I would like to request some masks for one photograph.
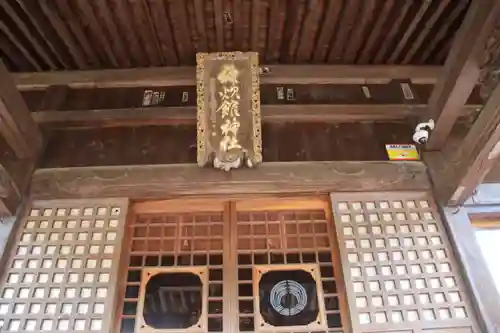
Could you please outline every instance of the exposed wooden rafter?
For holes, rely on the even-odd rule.
[[[495,0],[472,0],[463,23],[453,42],[448,58],[445,63],[441,78],[436,85],[429,102],[430,116],[437,123],[435,128],[426,147],[431,150],[442,149],[458,116],[459,111],[478,82],[482,58],[486,47],[486,42],[500,15],[500,2]]]

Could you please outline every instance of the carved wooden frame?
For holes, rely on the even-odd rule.
[[[255,315],[254,319],[256,332],[285,332],[292,331],[296,332],[305,331],[315,331],[328,330],[325,314],[325,306],[319,266],[316,264],[286,264],[284,265],[254,265],[253,272],[253,287]],[[317,318],[311,323],[307,325],[297,326],[288,326],[278,327],[267,324],[262,317],[260,313],[259,292],[259,282],[264,274],[273,271],[284,271],[294,270],[302,270],[310,274],[316,283],[316,295],[319,309]]]
[[[142,333],[157,333],[164,332],[173,333],[196,332],[205,332],[207,329],[207,322],[208,300],[209,293],[208,290],[208,271],[206,267],[167,267],[163,268],[159,267],[153,268],[144,268],[142,271],[142,275],[139,293],[139,300],[137,308],[135,332]],[[145,292],[147,284],[152,277],[162,273],[191,273],[197,275],[200,279],[202,283],[202,311],[199,319],[197,323],[189,328],[175,329],[156,329],[151,327],[146,324],[143,316],[145,297]]]
[[[253,147],[252,161],[254,165],[262,163],[262,142],[261,121],[260,98],[260,70],[258,53],[254,52],[241,52],[237,51],[235,52],[199,53],[196,56],[196,63],[197,111],[197,164],[203,167],[207,161],[206,138],[208,127],[206,121],[205,106],[206,108],[205,97],[205,86],[204,82],[205,68],[205,59],[214,60],[234,60],[241,59],[248,57],[250,61],[251,71],[251,86],[252,90],[251,95],[251,107],[253,127]]]

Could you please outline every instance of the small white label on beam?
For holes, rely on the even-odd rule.
[[[277,99],[279,100],[283,100],[285,99],[284,94],[284,87],[278,87],[276,88],[277,92]]]
[[[366,98],[371,99],[371,94],[369,88],[366,86],[362,86],[362,89],[364,94]]]
[[[407,83],[401,83],[400,85],[403,93],[405,97],[405,99],[409,100],[413,100],[414,99],[414,95],[409,84]]]
[[[187,91],[184,91],[182,95],[182,102],[184,103],[188,102],[189,96]]]
[[[295,100],[295,98],[294,89],[292,88],[288,88],[287,91],[287,100],[291,101]]]

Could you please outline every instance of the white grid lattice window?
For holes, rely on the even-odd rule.
[[[6,275],[0,290],[0,323],[2,332],[28,332],[32,331],[61,332],[109,332],[113,311],[104,313],[103,309],[114,309],[114,300],[115,282],[128,202],[122,199],[114,200],[85,200],[35,202],[24,218],[17,240],[10,257]],[[111,237],[88,237],[95,234],[114,236]]]
[[[478,332],[475,327],[475,320],[469,306],[466,293],[458,275],[456,265],[442,223],[431,199],[423,194],[415,193],[394,194],[382,193],[362,193],[358,194],[331,194],[336,227],[340,245],[343,267],[355,332],[378,332],[390,329],[404,330],[469,327]]]

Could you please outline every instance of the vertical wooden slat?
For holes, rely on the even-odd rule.
[[[195,53],[190,36],[188,26],[186,6],[184,1],[169,0],[169,5],[170,21],[172,25],[175,43],[179,57],[180,64],[184,65],[189,64],[195,63]]]
[[[64,51],[59,51],[61,50],[62,42],[55,37],[55,32],[51,26],[50,22],[47,19],[43,14],[40,9],[35,2],[25,0],[21,0],[17,2],[24,12],[30,19],[30,21],[37,30],[39,32],[57,60],[58,60],[65,69],[74,68],[72,59],[70,58],[70,54]]]
[[[421,20],[429,7],[431,5],[431,1],[423,1],[417,13],[413,18],[410,24],[405,32],[403,36],[399,41],[395,49],[389,58],[388,63],[392,64],[397,61],[403,49],[414,32],[418,24]]]
[[[164,0],[150,0],[151,12],[152,19],[154,24],[156,28],[156,32],[159,40],[160,49],[164,59],[166,65],[177,65],[179,61],[176,53],[174,41],[172,33],[168,16],[166,13],[166,9],[164,5]]]
[[[377,17],[375,21],[375,25],[372,29],[370,26],[369,36],[366,42],[357,62],[360,64],[367,64],[371,61],[373,61],[373,54],[372,52],[375,45],[375,42],[379,39],[382,28],[387,21],[389,17],[391,11],[394,5],[394,0],[387,0],[383,2],[383,7],[380,13]],[[390,38],[390,36],[383,36],[383,42]]]
[[[299,0],[291,3],[289,2],[286,4],[288,5],[287,18],[284,33],[283,50],[282,57],[284,62],[291,63],[295,60],[296,52],[299,42],[299,36],[302,25],[303,18],[305,9],[305,0]]]
[[[214,17],[215,21],[216,39],[217,51],[221,52],[225,50],[224,47],[224,35],[223,14],[223,9],[222,0],[214,0]]]
[[[101,28],[101,22],[97,20],[90,2],[86,0],[76,0],[77,6],[80,11],[81,19],[88,28],[92,35],[94,42],[94,46],[100,54],[102,60],[113,67],[118,67],[118,63],[109,42],[106,37],[103,30]]]
[[[405,55],[402,61],[402,64],[408,64],[413,58],[419,49],[430,32],[434,27],[434,26],[449,3],[449,0],[441,0],[439,4],[438,8],[434,11],[432,15],[425,23],[424,28],[420,30],[417,38],[410,49]],[[433,36],[434,42],[437,38],[437,36]],[[429,48],[431,45],[426,45],[425,47]],[[451,20],[451,16],[446,19]],[[454,3],[456,7],[460,6]]]
[[[41,70],[42,68],[36,59],[34,59],[30,53],[24,46],[22,42],[18,40],[18,39],[3,22],[0,21],[0,31],[2,31],[7,37],[10,41],[22,54],[31,65],[37,70]]]
[[[145,50],[149,61],[149,66],[158,66],[162,63],[154,33],[151,28],[152,21],[148,19],[147,9],[144,0],[129,0],[129,3],[131,6],[133,18],[135,22],[135,26],[139,33],[139,38],[142,42],[142,46]]]
[[[71,31],[75,37],[77,41],[82,48],[84,52],[86,57],[92,65],[94,67],[100,66],[100,62],[89,41],[83,30],[82,26],[78,20],[76,16],[72,11],[67,0],[56,0],[54,3],[57,7],[60,14],[64,21],[68,24]]]
[[[14,83],[9,73],[2,62],[0,62],[0,132],[14,152],[18,158],[35,158],[42,148],[42,135],[32,117],[20,93],[16,88]]]
[[[99,16],[99,22],[103,20],[106,27],[109,33],[109,41],[116,56],[118,63],[122,66],[131,67],[131,60],[118,29],[111,12],[112,9],[106,1],[96,1],[95,4],[97,11],[97,16]]]
[[[330,45],[332,37],[338,29],[337,24],[339,20],[341,11],[342,11],[343,1],[339,0],[340,1],[328,1],[328,6],[321,25],[321,30],[316,46],[313,59],[314,63],[320,63],[324,62],[328,52]]]
[[[122,31],[127,43],[126,47],[129,49],[134,61],[133,62],[134,65],[143,67],[148,65],[148,60],[146,55],[141,46],[140,48],[140,43],[136,34],[136,30],[132,24],[133,20],[128,1],[120,0],[111,0],[110,5],[114,10],[118,25],[118,29]]]
[[[278,60],[281,46],[283,41],[282,35],[285,24],[285,12],[286,0],[278,0],[270,2],[270,6],[269,25],[268,36],[266,58],[267,62],[274,62]]]
[[[364,40],[363,39],[367,33],[367,28],[371,30],[373,28],[372,24],[374,17],[376,5],[376,0],[366,0],[362,2],[361,10],[361,14],[358,19],[356,23],[355,30],[352,32],[345,50],[343,56],[343,63],[355,63],[358,52]]]
[[[451,27],[460,16],[469,3],[468,1],[461,1],[455,5],[451,13],[444,23],[440,26],[439,30],[436,35],[432,38],[430,42],[426,47],[424,51],[423,51],[418,59],[418,63],[423,64],[427,61],[432,53],[443,39],[447,36],[449,28]],[[450,35],[454,36],[454,32]],[[450,37],[451,40],[454,37]]]
[[[260,9],[261,5],[260,0],[252,0],[251,24],[251,42],[250,44],[251,50],[257,52],[258,50],[259,33],[260,21]]]
[[[480,76],[480,69],[482,58],[487,45],[486,43],[495,25],[500,14],[500,2],[493,0],[473,0],[470,5],[464,20],[459,30],[456,34],[447,59],[445,63],[443,73],[433,90],[429,100],[429,117],[435,121],[435,128],[431,135],[426,147],[431,150],[442,149],[457,119],[460,111],[475,87]]]
[[[233,0],[233,14],[234,36],[234,41],[233,48],[236,50],[242,50],[243,46],[243,11],[242,13],[243,0]]]
[[[394,39],[398,32],[399,32],[403,22],[409,10],[413,3],[413,0],[406,0],[403,5],[399,12],[395,21],[393,22],[388,34],[383,38],[382,45],[379,49],[373,61],[373,63],[377,64],[382,63],[389,48],[394,41]]]
[[[78,45],[75,41],[64,23],[61,19],[53,6],[53,3],[49,2],[46,0],[41,0],[39,3],[44,14],[48,19],[54,29],[66,45],[75,62],[76,62],[80,69],[86,69],[89,67],[87,62],[81,50]]]
[[[319,29],[319,24],[323,10],[324,2],[323,0],[312,0],[308,2],[307,13],[304,21],[303,26],[300,37],[296,60],[298,62],[305,62],[309,61],[313,52],[313,48],[316,37],[317,32]]]
[[[238,264],[237,251],[237,214],[235,202],[229,202],[225,204],[224,217],[224,263],[225,267],[224,272],[224,286],[225,290],[223,295],[227,295],[224,299],[224,311],[226,318],[224,321],[224,332],[239,332],[238,311],[239,307],[238,300],[238,273],[237,268]]]
[[[352,30],[355,25],[357,15],[359,10],[362,5],[359,0],[349,0],[344,8],[341,21],[339,23],[339,29],[335,38],[332,45],[328,59],[329,63],[342,63],[342,54],[346,47],[349,42],[349,36],[351,36]]]
[[[204,16],[205,16],[204,11],[203,4],[204,0],[194,0],[194,6],[196,22],[196,28],[198,35],[198,52],[208,52],[208,47],[206,33],[206,28]],[[233,21],[235,15],[233,12]]]
[[[36,37],[31,33],[23,20],[19,17],[10,4],[6,1],[0,1],[0,6],[4,9],[7,14],[15,23],[19,29],[23,34],[36,51],[51,69],[56,69],[57,67],[51,56],[38,41]]]

